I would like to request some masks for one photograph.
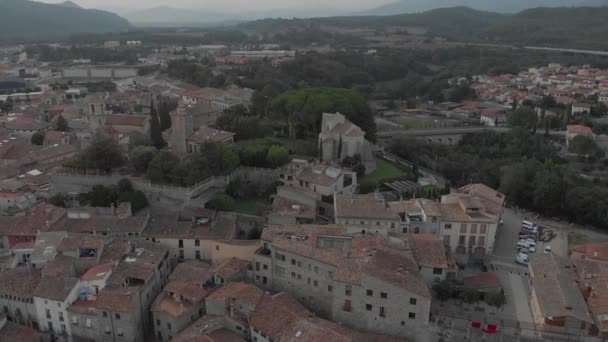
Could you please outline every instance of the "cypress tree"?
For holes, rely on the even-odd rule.
[[[150,111],[150,136],[152,143],[157,149],[161,149],[167,145],[163,138],[157,113],[153,100],[151,100]]]

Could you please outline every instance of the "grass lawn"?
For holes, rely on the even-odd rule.
[[[251,215],[259,216],[263,215],[270,209],[269,200],[266,198],[259,198],[257,199],[235,200],[234,212]]]
[[[387,179],[396,178],[396,177],[405,176],[407,173],[403,170],[395,165],[382,159],[376,159],[377,167],[375,171],[370,174],[363,177],[358,183],[368,182],[372,182],[377,184]]]

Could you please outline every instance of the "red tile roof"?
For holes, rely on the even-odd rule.
[[[567,132],[573,134],[582,134],[589,135],[593,134],[592,129],[589,127],[581,125],[568,125],[567,128]]]
[[[463,278],[464,287],[468,288],[479,289],[491,287],[501,287],[500,280],[495,272],[483,272],[474,276],[466,277]]]
[[[116,126],[133,126],[144,127],[147,119],[147,117],[143,115],[135,115],[117,114],[113,114],[115,115],[110,115],[107,121],[107,125]]]
[[[419,267],[442,268],[448,268],[448,264],[447,260],[445,247],[443,241],[438,236],[431,234],[409,234],[410,245],[415,261]]]

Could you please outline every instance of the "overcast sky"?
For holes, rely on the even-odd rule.
[[[159,6],[167,6],[179,8],[186,8],[207,9],[211,11],[217,11],[235,13],[251,11],[259,12],[259,11],[292,9],[297,10],[308,9],[331,8],[349,12],[376,7],[386,3],[394,2],[396,0],[334,0],[330,1],[324,0],[71,0],[84,8],[96,8],[122,12]],[[62,2],[64,0],[36,0],[41,2],[54,3]]]

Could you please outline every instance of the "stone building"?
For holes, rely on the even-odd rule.
[[[309,226],[296,226],[270,227],[265,230],[262,237],[263,248],[254,256],[253,276],[255,284],[276,291],[284,291],[292,295],[302,304],[320,316],[365,331],[404,337],[412,337],[423,333],[428,327],[431,296],[428,288],[418,271],[418,267],[407,253],[379,234],[351,235],[341,226]]]

